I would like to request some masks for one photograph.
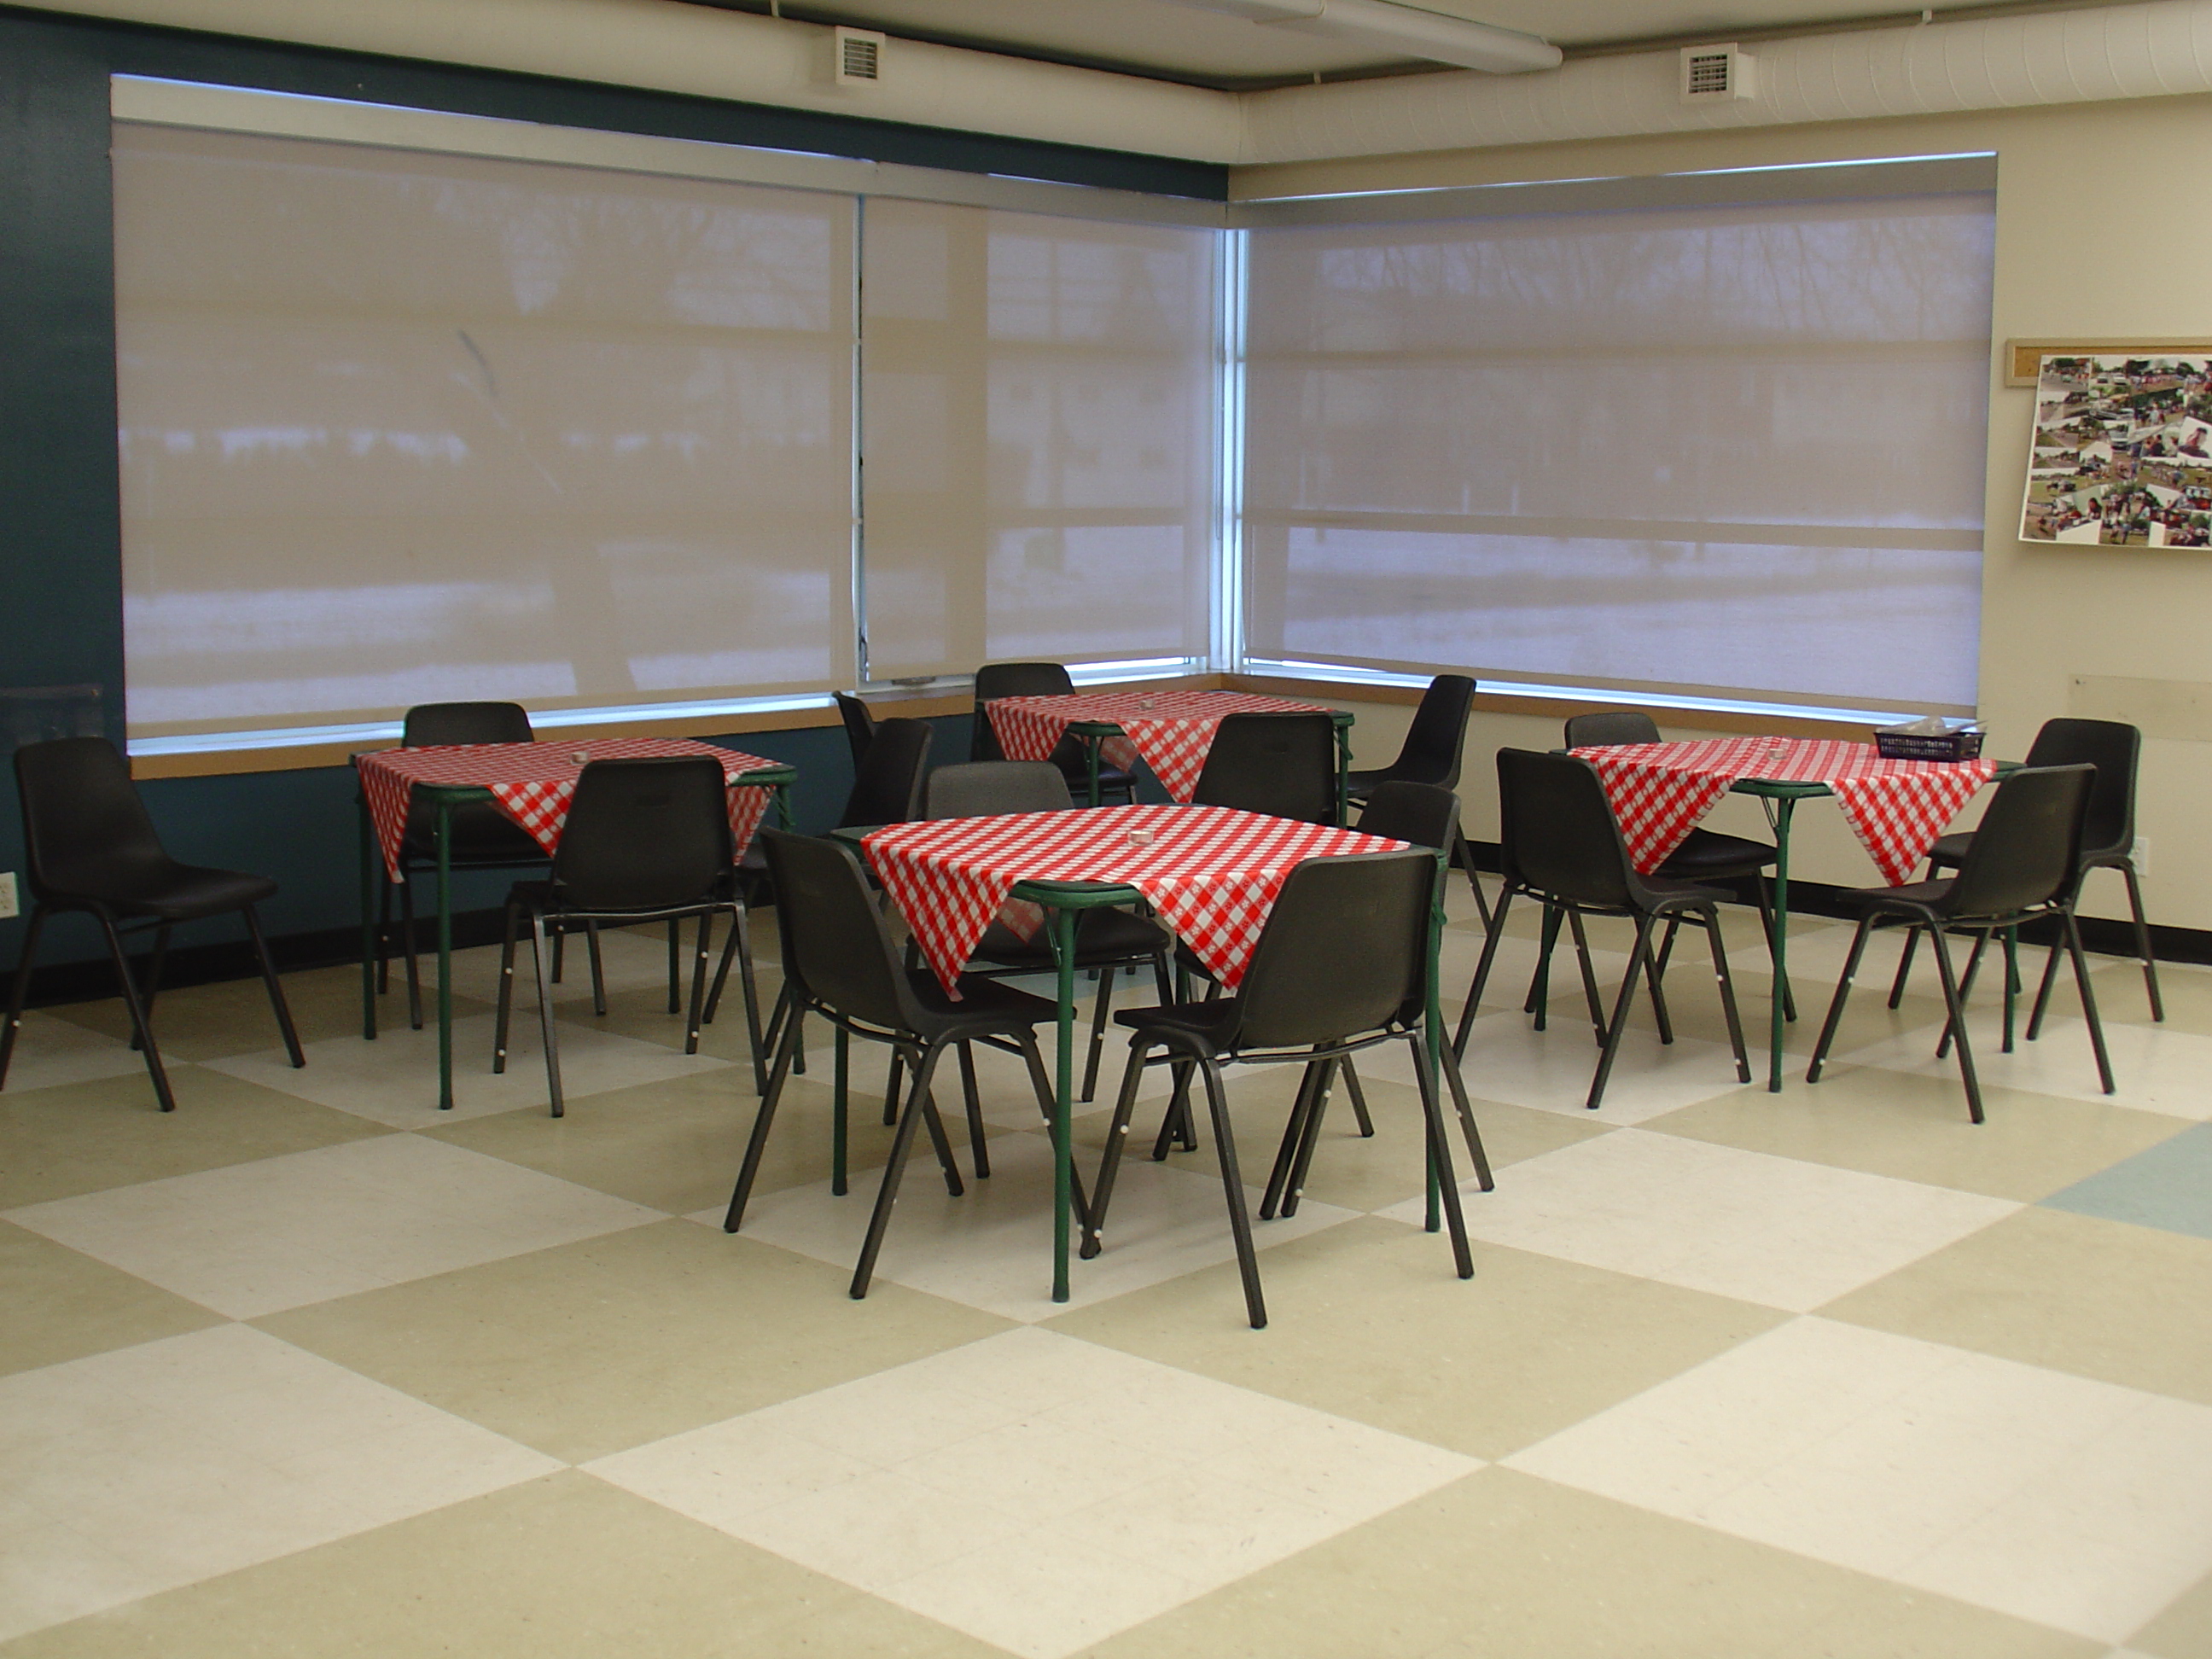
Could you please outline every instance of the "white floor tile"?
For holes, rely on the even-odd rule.
[[[1491,1242],[1776,1307],[1805,1311],[1904,1266],[2016,1210],[2010,1201],[1635,1129],[1626,1129],[1559,1149],[1516,1164],[1493,1193],[1471,1199],[1465,1210],[1470,1235]],[[1377,1213],[1415,1225],[1423,1220],[1421,1202],[1415,1199]]]
[[[623,928],[602,931],[601,951],[605,984],[609,994],[656,988],[665,991],[669,981],[665,932]],[[455,992],[490,1002],[498,995],[501,947],[492,945],[456,951],[453,957]],[[568,940],[562,978],[552,985],[553,1000],[561,1006],[582,1002],[588,1010],[592,991],[586,942],[580,934]],[[518,1014],[526,1011],[535,1017],[537,987],[532,961],[531,943],[526,924],[516,946],[514,1002]],[[684,922],[679,961],[683,996],[688,997],[696,936],[696,921]],[[383,1018],[404,1017],[399,963],[394,960],[392,993],[383,1000]],[[434,996],[437,977],[434,951],[423,956],[422,970],[426,999]],[[710,976],[726,937],[725,918],[717,918],[711,946]],[[732,983],[728,994],[735,1006],[736,988]]]
[[[387,1024],[374,1042],[349,1036],[306,1044],[307,1067],[293,1068],[281,1048],[203,1063],[212,1069],[396,1127],[422,1127],[526,1108],[548,1110],[547,1082],[534,1006],[514,1020],[507,1071],[499,1076],[490,1072],[495,1018],[489,1013],[458,1018],[453,1026],[455,1106],[446,1112],[437,1109],[437,1040],[434,1012],[422,1031]],[[565,1097],[571,1104],[611,1090],[732,1067],[732,1062],[704,1054],[688,1056],[680,1052],[681,1027],[672,1016],[674,1048],[602,1031],[564,1017],[557,1030]],[[732,1070],[732,1099],[751,1099],[750,1079],[740,1070]]]
[[[1032,1659],[1062,1656],[1302,1549],[1480,1467],[1475,1460],[1058,1334],[1025,1328],[586,1465],[592,1473],[633,1492]]]
[[[547,1457],[248,1328],[233,1324],[0,1379],[0,1487],[10,1494],[0,1537],[0,1637],[13,1635],[344,1536],[538,1476],[562,1466]]]
[[[2117,1091],[2107,1097],[2102,1091],[2087,1026],[2076,1012],[2069,971],[2054,992],[2052,1010],[2037,1042],[2017,1041],[2012,1054],[2002,1052],[2002,1014],[1995,1006],[1972,1007],[1968,1026],[1978,1077],[1984,1087],[2006,1087],[2067,1098],[2101,1100],[2197,1121],[2212,1121],[2212,1037],[2160,1026],[2106,1020],[2102,1024]],[[1937,1060],[1933,1052],[1943,1030],[1939,1023],[1843,1054],[1839,1062],[1945,1079],[1956,1085],[1960,1075],[1955,1054]],[[2017,1027],[2024,1034],[2034,981],[2030,974],[2028,998],[2021,1002]],[[1984,1002],[1978,988],[1975,1005]]]
[[[876,1271],[876,1277],[1020,1321],[1039,1320],[1235,1258],[1221,1185],[1214,1176],[1133,1156],[1125,1158],[1112,1199],[1103,1252],[1092,1261],[1071,1260],[1070,1303],[1051,1302],[1052,1168],[1050,1141],[1042,1133],[999,1135],[988,1140],[993,1176],[975,1180],[963,1132],[956,1120],[949,1123],[966,1190],[961,1198],[951,1198],[924,1136],[910,1158]],[[869,1170],[855,1180],[845,1198],[831,1197],[828,1182],[753,1197],[744,1220],[744,1234],[845,1268],[858,1261],[879,1176]],[[1263,1249],[1348,1220],[1356,1213],[1308,1199],[1295,1217],[1254,1224],[1255,1243]],[[1088,1185],[1097,1156],[1079,1147],[1079,1170]],[[718,1206],[689,1218],[719,1228],[725,1212]],[[1261,1192],[1247,1188],[1247,1206],[1255,1216]],[[1241,1149],[1249,1161],[1261,1149]]]
[[[660,1213],[495,1158],[413,1135],[391,1135],[17,1208],[6,1218],[235,1318],[251,1317],[660,1220]]]
[[[35,1010],[25,1012],[3,1085],[10,1097],[40,1089],[145,1072],[145,1060],[125,1042]]]
[[[1633,1124],[1736,1089],[1754,1086],[1740,1082],[1728,1048],[1686,1036],[1663,1046],[1651,1028],[1647,1001],[1625,1035],[1599,1111],[1589,1113],[1584,1105],[1600,1052],[1588,1020],[1553,1012],[1546,1031],[1535,1032],[1518,1010],[1479,1017],[1471,1030],[1462,1067],[1469,1092],[1475,1097],[1587,1117],[1595,1122]],[[1399,1045],[1388,1045],[1394,1052],[1376,1062],[1376,1075],[1411,1082],[1410,1060]],[[1763,1051],[1752,1048],[1754,1077],[1762,1076]],[[1753,1042],[1755,1020],[1747,1026],[1747,1043]]]
[[[2212,1566],[2212,1408],[1893,1334],[1807,1317],[1768,1333],[1508,1459],[1524,1472],[2104,1641],[2121,1641]]]

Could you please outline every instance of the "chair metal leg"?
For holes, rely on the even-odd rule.
[[[1705,911],[1705,927],[1729,1034],[1740,1082],[1749,1083],[1752,1076],[1729,967],[1721,933],[1717,906]]]
[[[2021,987],[2018,963],[2018,930],[2015,927],[2002,929],[2002,947],[2004,960],[2004,993],[2002,1000],[2002,1052],[2009,1054],[2014,1051],[2016,1005]]]
[[[242,910],[272,1008],[293,1068],[305,1067],[306,1060],[283,990],[276,973],[255,908],[248,903]],[[166,947],[167,929],[164,928],[157,948],[155,969],[155,985],[158,987],[162,951]]]
[[[1267,1317],[1255,1250],[1224,1091],[1218,1066],[1209,1057],[1200,1061],[1216,1142],[1217,1154],[1250,1326],[1255,1329],[1265,1328]]]
[[[668,938],[668,978],[669,981],[668,1013],[674,1015],[682,1012],[680,992],[682,950],[680,936],[680,919],[672,918],[667,922]]]
[[[1043,1121],[1049,1131],[1055,1113],[1056,1091],[1053,1078],[1045,1066],[1042,1053],[1033,1030],[1018,1034],[1015,1042],[1022,1055]],[[1091,1211],[1079,1173],[1071,1167],[1070,1195],[1072,1217],[1078,1231],[1087,1233],[1091,1229]]]
[[[1375,1131],[1360,1080],[1350,1055],[1341,1058],[1340,1071],[1361,1138],[1373,1138]]]
[[[1481,1191],[1488,1192],[1495,1189],[1495,1183],[1459,1064],[1448,1044],[1441,1046],[1440,1067],[1453,1099]]]
[[[18,1036],[38,945],[48,913],[44,903],[35,903],[27,924],[23,943],[11,984],[9,1007],[4,1028],[0,1028],[0,1090],[3,1088]]]
[[[498,1000],[496,1003],[493,1072],[495,1076],[504,1073],[508,1055],[514,958],[519,921],[519,906],[511,899],[506,908]]]
[[[790,1073],[797,1023],[794,1019],[784,1028],[767,1087],[763,1092],[724,1224],[724,1231],[735,1233],[740,1226],[786,1081]]]
[[[1502,939],[1504,917],[1512,896],[1510,890],[1502,890],[1486,934],[1485,944],[1450,1045],[1455,1056],[1463,1057],[1473,1024],[1479,1014],[1480,997],[1495,962],[1498,948]]]
[[[599,923],[593,920],[586,922],[586,943],[595,1016],[604,1017],[608,1011]]]
[[[389,992],[392,895],[394,884],[380,856],[377,862],[378,912],[374,930],[375,990],[380,996]]]
[[[1180,1056],[1170,1062],[1171,1088],[1169,1103],[1151,1153],[1152,1162],[1164,1162],[1179,1141],[1186,1150],[1195,1150],[1196,1139],[1189,1108],[1189,1093],[1194,1061]]]
[[[1300,1147],[1304,1145],[1308,1119],[1314,1110],[1322,1064],[1312,1061],[1301,1069],[1299,1083],[1259,1209],[1261,1219],[1273,1219],[1279,1212],[1294,1172]]]
[[[1828,1012],[1808,1064],[1807,1082],[1818,1083],[1823,1062],[1839,1024],[1874,919],[1867,915],[1859,921]]]
[[[1078,1253],[1082,1259],[1093,1259],[1100,1252],[1104,1217],[1112,1194],[1145,1067],[1144,1061],[1152,1044],[1140,1034],[1132,1034],[1127,1060],[1091,1196],[1090,1224],[1085,1229]]]
[[[1429,1158],[1432,1164],[1455,1259],[1456,1275],[1462,1280],[1473,1278],[1474,1269],[1456,1180],[1435,1085],[1419,1048],[1424,1040],[1417,1034],[1415,1073],[1422,1103]]]
[[[1490,924],[1492,913],[1481,884],[1470,846],[1462,830],[1457,834],[1455,846],[1451,852],[1451,860],[1465,871],[1478,908],[1478,918],[1486,928]]]
[[[551,957],[551,967],[550,976],[554,983],[562,983],[565,969],[565,933],[556,930],[550,934]]]
[[[1586,1103],[1586,1109],[1597,1110],[1626,1027],[1638,981],[1650,959],[1649,944],[1652,921],[1649,916],[1638,916],[1636,939],[1628,967],[1620,988]]]
[[[2075,973],[2084,1018],[2088,1028],[2103,1093],[2110,1095],[2117,1091],[2081,941],[2076,920],[2070,908],[2063,914],[2066,941]]]
[[[911,1088],[898,1121],[890,1152],[849,1290],[852,1299],[863,1299],[866,1295],[916,1130],[925,1115],[931,1120],[939,1135],[943,1132],[928,1104],[930,1083],[945,1045],[933,1042],[924,1048],[915,1066]]]
[[[538,991],[541,1030],[549,1085],[550,1115],[556,1119],[564,1116],[565,1109],[553,1015],[546,919],[543,912],[533,911],[532,917],[532,938],[534,975]]]
[[[2151,936],[2144,910],[2137,872],[2130,859],[2118,863],[2127,890],[2132,922],[2143,968],[2149,1005],[2154,1022],[2163,1022],[2165,1017]]]
[[[963,1040],[957,1045],[966,1120],[969,1133],[973,1166],[977,1179],[989,1178],[991,1171],[971,1043]]]
[[[2046,955],[2045,963],[2025,1034],[2027,1041],[2035,1041],[2039,1037],[2043,1021],[2055,982],[2058,965],[2066,951],[2063,921],[2059,938],[2054,940]]]
[[[1594,1033],[1594,1040],[1601,1044],[1606,1029],[1606,1016],[1590,957],[1583,921],[1579,911],[1569,910],[1566,915],[1575,947],[1579,972]]]
[[[1296,1214],[1318,1142],[1333,1084],[1341,1060],[1340,1056],[1324,1061],[1300,1137],[1288,1188],[1283,1196],[1279,1212],[1286,1218]]]
[[[684,1053],[696,1055],[700,1044],[708,963],[711,959],[711,939],[714,912],[710,908],[699,913]],[[589,935],[596,943],[596,933]]]
[[[142,1047],[160,1109],[165,1113],[175,1110],[173,1094],[149,1025],[119,933],[111,918],[103,913],[97,916],[118,975],[122,992],[135,1033]]]
[[[1773,909],[1771,882],[1763,871],[1754,872],[1754,892],[1771,964],[1777,960],[1776,940],[1776,920]],[[1785,1021],[1795,1022],[1797,1018],[1793,990],[1786,969],[1780,974],[1780,984]]]
[[[1647,939],[1645,946],[1645,981],[1661,1043],[1670,1046],[1674,1040],[1674,1032],[1662,984],[1663,968],[1662,956],[1655,956]],[[1674,930],[1670,920],[1669,936]]]
[[[1960,997],[1962,1006],[1970,1000],[1990,938],[1990,930],[1985,929],[1976,935],[1975,942],[1960,982]],[[1955,1030],[1954,1023],[1947,1022],[1936,1051],[1936,1057],[1940,1060],[1948,1056]]]
[[[1116,976],[1116,968],[1109,965],[1100,969],[1089,1050],[1082,1086],[1078,1099],[1086,1104],[1093,1100],[1103,1051],[1104,1032],[1110,1009],[1112,991]]]
[[[1551,961],[1560,929],[1563,913],[1558,905],[1546,904],[1539,957],[1522,1012],[1533,1015],[1533,1029],[1540,1032],[1546,1028]]]
[[[162,923],[155,930],[154,945],[149,956],[144,981],[141,991],[142,1005],[149,1027],[166,967],[166,957],[173,931],[171,924]],[[138,1046],[135,1034],[128,1045],[135,1050]]]
[[[904,1060],[902,1053],[895,1049],[889,1064],[883,1120],[884,1127],[893,1127],[896,1122],[899,1103],[904,1084]]]
[[[414,901],[415,882],[404,881],[398,884],[401,904],[401,935],[407,984],[410,1029],[422,1030],[424,1021]]]
[[[1984,1121],[1981,1095],[1965,1022],[1964,1001],[1950,956],[1944,928],[1939,924],[1929,927],[1930,948],[1937,963],[1946,1000],[1949,1030],[1955,1036],[1957,1053],[1972,1123],[1980,1124]]]
[[[1893,1011],[1900,1006],[1922,930],[1916,927],[1908,931],[1887,1001],[1887,1006]]]

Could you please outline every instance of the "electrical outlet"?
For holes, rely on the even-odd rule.
[[[0,873],[0,919],[14,918],[20,914],[16,873],[11,871]]]
[[[2150,842],[2148,837],[2137,836],[2134,841],[2130,852],[2130,858],[2139,877],[2148,878],[2150,868]]]

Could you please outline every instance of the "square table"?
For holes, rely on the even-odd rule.
[[[983,706],[1002,752],[1011,760],[1048,760],[1064,736],[1073,734],[1085,746],[1088,766],[1088,805],[1099,805],[1101,756],[1125,770],[1143,758],[1174,801],[1190,801],[1222,719],[1236,713],[1318,713],[1329,714],[1335,725],[1338,750],[1338,817],[1345,818],[1350,763],[1349,731],[1355,719],[1349,712],[1322,705],[1247,693],[1214,690],[1129,690],[994,698]]]
[[[1338,828],[1209,806],[1136,805],[896,824],[867,832],[860,840],[871,866],[908,921],[932,969],[951,991],[984,930],[1009,900],[1035,908],[1008,918],[1019,932],[1048,925],[1057,971],[1059,1043],[1052,1133],[1055,1164],[1053,1300],[1067,1301],[1073,1154],[1070,1115],[1073,1085],[1074,935],[1080,911],[1146,900],[1228,989],[1240,982],[1260,933],[1291,867],[1306,859],[1402,849],[1407,843]],[[1437,1040],[1433,1008],[1428,1047],[1433,1061]]]
[[[354,757],[360,781],[363,924],[363,1037],[375,1039],[374,941],[377,863],[392,882],[404,880],[399,854],[411,804],[418,799],[432,805],[436,865],[440,1109],[452,1109],[450,822],[452,807],[468,801],[489,800],[532,836],[550,857],[556,848],[582,769],[592,760],[706,755],[720,758],[730,788],[730,814],[736,857],[742,859],[773,797],[787,825],[789,819],[787,793],[796,771],[784,763],[690,739],[600,738],[508,744],[423,746],[364,752]]]
[[[2006,768],[1994,760],[1933,762],[1883,758],[1872,744],[1751,736],[1684,742],[1593,746],[1570,750],[1597,769],[1638,871],[1647,874],[1659,866],[1727,792],[1760,798],[1776,836],[1774,977],[1770,1018],[1770,1092],[1780,1091],[1786,965],[1790,834],[1795,805],[1801,799],[1832,795],[1887,884],[1901,884],[1969,798]]]

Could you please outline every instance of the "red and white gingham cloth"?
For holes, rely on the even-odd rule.
[[[1332,827],[1209,806],[1139,805],[897,824],[877,830],[864,841],[872,866],[908,920],[933,969],[949,990],[1015,884],[1024,880],[1117,883],[1133,886],[1225,988],[1238,984],[1270,910],[1293,866],[1309,858],[1399,850],[1408,843]],[[1009,906],[1008,925],[1029,937],[1042,921],[1036,906]],[[1131,831],[1151,836],[1146,844],[1130,841]]]
[[[1034,761],[1048,759],[1070,724],[1105,721],[1121,726],[1124,736],[1103,740],[1102,762],[1127,770],[1140,756],[1175,801],[1190,801],[1222,718],[1234,713],[1332,713],[1325,706],[1240,692],[1185,691],[1127,691],[1015,697],[992,700],[984,706],[1003,752],[1011,759]]]
[[[1741,737],[1697,741],[1580,748],[1571,751],[1597,769],[1637,868],[1648,874],[1670,855],[1737,779],[1751,779],[1822,783],[1832,793],[1844,817],[1889,884],[1901,884],[1968,799],[1996,775],[1995,760],[1945,763],[1881,758],[1873,744],[1839,741]]]
[[[415,784],[485,787],[497,805],[551,854],[557,846],[582,767],[573,757],[583,753],[589,760],[708,755],[722,760],[726,781],[734,784],[742,774],[782,763],[687,739],[609,738],[582,741],[428,746],[372,752],[357,757],[357,768],[388,873],[394,882],[404,879],[398,861]],[[731,788],[728,808],[737,857],[742,858],[765,813],[774,792],[770,786]]]

